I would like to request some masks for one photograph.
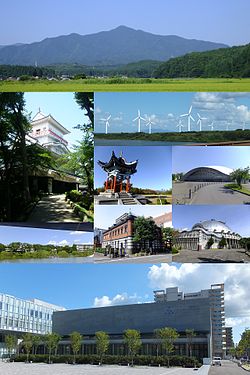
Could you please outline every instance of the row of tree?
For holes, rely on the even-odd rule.
[[[244,356],[248,358],[250,357],[250,329],[246,329],[242,334],[241,336],[241,340],[239,341],[238,345],[233,348],[231,348],[230,352],[234,357],[239,358],[243,357]]]
[[[18,353],[22,348],[25,350],[27,363],[31,352],[36,356],[39,345],[43,345],[47,348],[48,356],[48,362],[51,363],[51,357],[52,353],[56,353],[61,337],[56,333],[52,333],[42,336],[34,335],[30,333],[27,333],[23,335],[18,348]],[[158,355],[160,345],[166,354],[169,366],[169,355],[175,351],[174,342],[178,339],[179,335],[175,329],[170,327],[164,327],[154,331],[155,338],[157,339],[157,357]],[[130,355],[132,367],[134,362],[134,358],[141,348],[142,344],[141,336],[139,331],[134,329],[126,329],[123,334],[123,344],[127,347],[129,356]],[[99,357],[100,364],[102,364],[104,355],[106,354],[109,348],[110,338],[106,332],[102,331],[95,332],[95,339],[96,351]],[[75,364],[77,354],[79,353],[84,340],[84,337],[77,331],[71,333],[70,338],[70,342]],[[18,343],[16,335],[5,335],[5,343],[10,355],[16,348],[17,350]],[[189,353],[189,356],[192,357],[192,348],[193,338],[197,335],[193,329],[186,329],[185,333],[186,335]]]
[[[44,67],[25,66],[15,65],[0,65],[0,78],[2,79],[6,79],[10,77],[14,77],[15,78],[23,76],[37,77],[41,78],[42,77],[53,77],[55,74],[55,70],[50,68]]]
[[[57,246],[50,244],[45,245],[37,244],[24,243],[16,242],[12,242],[11,244],[5,245],[0,243],[0,253],[7,250],[14,253],[19,252],[30,252],[35,251],[33,252],[42,251],[54,252],[59,251],[65,251],[69,253],[72,253],[73,251],[77,251],[77,248],[75,244],[71,246],[67,245],[63,246]]]

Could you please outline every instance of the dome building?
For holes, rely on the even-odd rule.
[[[228,182],[232,181],[230,175],[233,171],[233,169],[227,167],[221,166],[206,166],[202,167],[199,167],[192,169],[185,174],[182,179],[182,181],[195,182]]]
[[[236,249],[240,248],[239,241],[242,237],[237,233],[233,232],[224,222],[218,220],[212,219],[210,220],[202,221],[193,225],[191,230],[182,230],[176,239],[176,245],[181,247],[182,249],[193,250],[197,250],[225,248],[229,249],[232,248]]]

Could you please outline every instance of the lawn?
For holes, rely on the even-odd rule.
[[[245,187],[244,186],[240,187],[236,184],[226,184],[225,187],[231,189],[231,190],[239,192],[250,196],[250,190]]]
[[[0,91],[5,92],[9,92],[22,91],[27,92],[31,91],[35,92],[48,91],[60,91],[64,92],[69,91],[89,92],[108,91],[176,91],[203,91],[250,92],[250,79],[223,79],[159,79],[147,78],[143,79],[123,78],[115,78],[99,79],[94,79],[77,80],[67,81],[49,81],[45,80],[15,81],[0,81]]]

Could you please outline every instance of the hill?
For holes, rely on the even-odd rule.
[[[172,57],[180,56],[193,51],[204,51],[227,47],[226,45],[217,43],[192,39],[187,39],[177,36],[172,35],[166,36],[152,34],[141,30],[136,30],[124,26],[120,26],[115,29],[87,35],[72,34],[51,38],[47,38],[42,41],[28,44],[6,46],[0,49],[0,64],[23,65],[34,65],[36,61],[40,66],[63,63],[69,64],[76,63],[86,65],[113,65],[126,64],[146,60],[154,60],[165,61]]]
[[[153,74],[155,78],[211,78],[232,78],[230,77],[241,78],[250,77],[250,44],[242,46],[219,49],[212,51],[199,53],[195,52],[188,54],[184,56],[171,59],[160,65]]]

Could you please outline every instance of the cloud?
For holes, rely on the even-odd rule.
[[[197,291],[201,289],[208,289],[211,284],[221,283],[225,283],[225,312],[227,319],[232,318],[237,324],[237,319],[241,319],[238,321],[243,321],[246,319],[250,319],[250,308],[249,287],[250,269],[248,264],[207,265],[195,264],[189,264],[185,263],[180,266],[165,264],[151,266],[148,273],[148,278],[150,285],[153,289],[163,289],[172,286],[178,286],[180,290],[186,292]]]
[[[77,235],[81,236],[85,234],[83,231],[73,231],[68,234],[73,235]]]
[[[130,296],[126,293],[120,293],[122,294],[118,294],[112,298],[108,297],[110,296],[95,297],[93,306],[96,307],[103,307],[108,306],[121,305],[132,304],[141,303],[143,300],[143,298],[138,296],[135,294]],[[145,296],[146,299],[149,296]]]
[[[66,246],[71,244],[66,240],[63,240],[58,242],[53,240],[50,240],[48,243],[48,245],[52,245],[57,246],[55,245],[62,246]]]

